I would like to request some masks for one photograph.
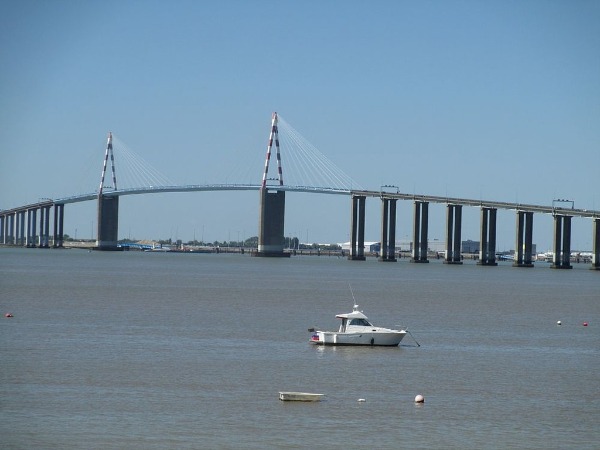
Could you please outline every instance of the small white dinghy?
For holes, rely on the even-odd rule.
[[[295,392],[283,391],[279,393],[279,399],[283,401],[294,401],[313,402],[320,401],[324,394],[313,393],[299,392]]]

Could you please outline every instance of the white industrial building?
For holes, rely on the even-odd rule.
[[[369,252],[373,253],[377,253],[379,252],[381,247],[380,242],[365,242],[364,245],[364,250],[367,254]],[[349,251],[350,251],[351,246],[351,242],[347,242],[345,243],[338,243],[342,250]]]
[[[446,242],[443,240],[433,239],[428,241],[428,251],[435,253],[443,253],[446,249]],[[461,246],[461,252],[466,253],[477,253],[479,250],[479,241],[466,240],[468,241],[462,241]],[[397,240],[395,244],[395,251],[406,252],[412,252],[413,248],[413,244],[411,240]],[[381,247],[380,242],[370,241],[372,242],[365,242],[365,252],[379,252]],[[350,242],[338,243],[342,250],[350,250]]]

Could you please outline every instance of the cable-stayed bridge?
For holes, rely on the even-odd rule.
[[[110,132],[100,184],[95,191],[53,199],[55,203],[68,204],[88,201],[96,199],[100,191],[106,197],[156,193],[259,190],[263,183],[221,183],[183,184],[175,183],[145,161],[116,136]],[[360,185],[347,175],[278,115],[277,120],[277,136],[280,141],[278,147],[284,149],[286,184],[279,184],[279,178],[266,178],[266,185],[271,186],[274,182],[280,190],[312,193],[349,195],[352,189],[363,189]],[[118,177],[115,168],[115,154],[118,154]],[[234,178],[240,175],[239,171],[234,174]]]
[[[593,247],[592,268],[600,270],[600,212],[564,206],[564,202],[549,206],[401,193],[394,186],[383,186],[376,190],[364,189],[307,141],[275,112],[272,119],[261,183],[227,183],[181,184],[173,183],[132,152],[110,132],[108,136],[99,185],[96,191],[53,199],[45,199],[35,203],[0,211],[0,244],[47,248],[63,246],[64,205],[94,200],[98,202],[96,247],[100,250],[118,250],[118,228],[119,198],[123,196],[173,192],[242,191],[260,191],[258,245],[254,254],[258,256],[290,256],[284,250],[285,196],[287,192],[343,195],[351,197],[350,246],[349,260],[364,260],[365,206],[366,198],[379,198],[381,202],[381,242],[379,260],[384,261],[395,261],[396,200],[413,201],[414,208],[411,262],[419,263],[428,262],[428,212],[430,203],[446,204],[446,241],[445,262],[449,264],[461,264],[461,246],[462,206],[469,206],[481,208],[479,265],[496,265],[496,213],[498,209],[512,210],[516,211],[515,267],[533,267],[533,213],[552,214],[554,219],[553,268],[570,268],[571,217],[592,218]],[[115,160],[115,150],[119,156],[119,168],[124,170],[117,175]],[[53,232],[50,234],[50,220],[53,216]]]

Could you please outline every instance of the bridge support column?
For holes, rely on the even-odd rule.
[[[516,230],[517,228],[516,240],[515,259],[513,265],[515,267],[533,267],[532,256],[532,244],[533,222],[533,212],[517,211],[516,222]]]
[[[19,236],[20,222],[20,213],[16,211],[13,215],[12,225],[11,240],[11,244],[16,246],[19,245],[20,235]]]
[[[495,258],[496,244],[496,219],[497,209],[494,208],[482,207],[481,212],[480,248],[478,265],[497,266],[497,263]]]
[[[270,193],[267,188],[260,188],[260,195],[258,250],[251,255],[266,257],[289,257],[291,253],[284,253],[285,240],[284,235],[285,201],[285,191],[279,190]]]
[[[13,216],[11,231],[11,244],[14,245],[18,245],[19,234],[18,233],[19,223],[18,216],[19,216],[17,212],[15,212]]]
[[[461,257],[461,232],[462,210],[462,205],[453,205],[447,204],[447,219],[446,242],[446,253],[444,263],[447,264],[462,264]]]
[[[26,215],[27,211],[23,210],[18,213],[19,217],[19,239],[17,244],[21,246],[25,246],[26,244]]]
[[[2,215],[1,218],[2,218],[1,225],[2,229],[1,232],[2,234],[1,239],[1,243],[5,245],[7,244],[8,226],[9,215]]]
[[[22,245],[21,242],[21,238],[22,234],[21,230],[22,216],[21,211],[19,211],[15,213],[15,226],[14,241],[14,245],[18,246]]]
[[[101,194],[98,197],[98,210],[97,235],[96,248],[99,250],[118,250],[118,220],[119,198],[118,196],[112,196],[108,197]]]
[[[64,204],[54,204],[54,231],[53,248],[63,248],[64,234]]]
[[[550,268],[563,269],[573,269],[570,263],[571,245],[571,216],[555,214],[554,219],[553,262]]]
[[[22,234],[21,230],[22,216],[21,211],[19,211],[15,213],[15,232],[14,237],[15,235],[14,244],[17,246],[23,245],[21,243],[21,238]]]
[[[10,219],[9,226],[8,244],[11,245],[17,245],[18,233],[17,234],[18,224],[18,212],[13,212],[15,213],[11,213],[9,219]]]
[[[8,227],[8,231],[7,244],[12,245],[16,244],[15,237],[16,217],[16,213],[13,213],[9,215],[8,220],[9,220]]]
[[[39,233],[36,238],[38,248],[43,248],[43,232],[44,228],[43,227],[45,209],[42,206],[39,210]]]
[[[40,209],[40,218],[39,227],[40,229],[38,241],[38,247],[43,248],[49,248],[49,224],[50,206],[42,206]]]
[[[29,248],[36,248],[36,226],[37,212],[37,208],[27,209],[27,225],[26,246]]]
[[[11,240],[11,236],[12,218],[13,214],[8,213],[10,214],[5,215],[4,218],[4,235],[3,242],[5,245],[9,245],[12,243]]]
[[[427,258],[428,244],[428,202],[420,201],[414,201],[413,242],[412,257],[410,261],[416,263],[430,263]]]
[[[50,213],[51,207],[50,205],[42,207],[45,212],[44,214],[44,218],[43,233],[41,233],[43,236],[43,243],[44,241],[43,247],[45,248],[49,248],[50,246]]]
[[[2,234],[1,243],[5,245],[6,243],[7,245],[8,224],[8,215],[2,215],[2,223],[1,221],[2,227]]]
[[[5,244],[3,245],[7,244],[7,240],[8,220],[8,215],[1,215],[0,218],[0,243]]]
[[[351,216],[350,248],[350,253],[348,257],[349,260],[358,260],[363,261],[365,260],[364,247],[365,219],[366,196],[352,195]]]
[[[593,218],[593,234],[592,263],[591,270],[600,270],[600,218]]]
[[[32,223],[31,221],[32,227],[31,237],[32,239],[32,247],[36,247],[37,235],[38,235],[37,228],[37,220],[38,208],[35,208],[32,212]]]
[[[395,246],[396,224],[396,205],[397,199],[382,198],[381,240],[381,244],[379,261],[388,262],[393,262],[397,261],[395,257]]]

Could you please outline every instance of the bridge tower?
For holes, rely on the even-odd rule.
[[[116,250],[118,241],[118,216],[119,196],[107,196],[104,192],[105,189],[111,189],[116,190],[117,186],[112,141],[112,133],[109,131],[104,161],[98,195],[97,226],[97,235],[96,248],[99,250]],[[105,186],[105,179],[109,156],[110,156],[112,175],[112,186]]]
[[[284,233],[285,199],[285,190],[274,188],[271,191],[267,183],[269,166],[272,151],[273,141],[275,141],[278,172],[278,186],[282,188],[283,184],[281,158],[278,131],[278,117],[275,111],[272,116],[272,121],[270,134],[267,148],[265,164],[261,187],[259,191],[260,200],[259,215],[258,249],[253,255],[258,256],[281,257],[288,257],[291,255],[283,251],[285,242]]]

